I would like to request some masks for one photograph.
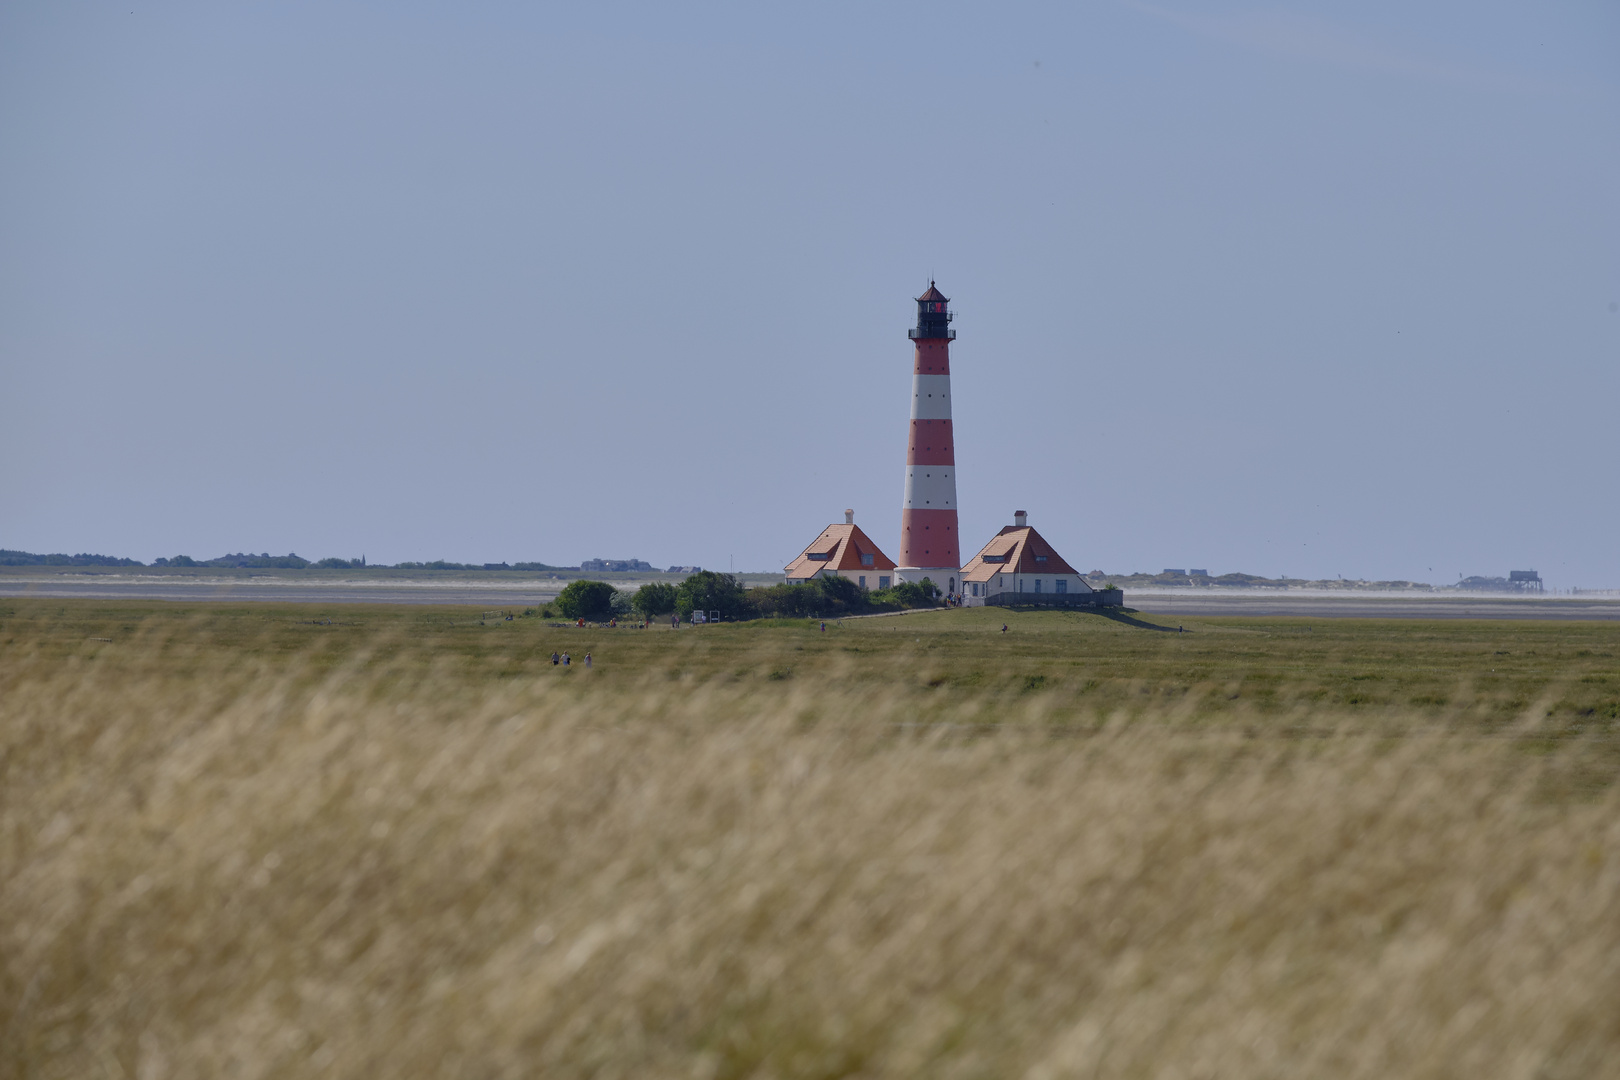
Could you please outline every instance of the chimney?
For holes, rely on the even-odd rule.
[[[1014,515],[1015,521],[1015,527],[1027,527],[1027,510],[1017,510]]]
[[[854,513],[853,509],[847,509],[844,511],[845,515],[845,524],[854,524]]]

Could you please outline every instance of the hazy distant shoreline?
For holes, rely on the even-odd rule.
[[[154,599],[187,602],[230,601],[262,601],[304,603],[337,603],[533,605],[551,600],[573,579],[607,580],[620,589],[632,591],[649,582],[678,582],[688,575],[668,572],[494,571],[319,570],[56,567],[0,567],[0,598]],[[782,583],[782,574],[738,574],[747,586]]]
[[[0,599],[26,598],[335,604],[483,605],[491,608],[538,605],[553,599],[570,580],[583,577],[610,580],[617,588],[633,590],[650,581],[677,581],[681,574],[489,571],[222,571],[78,568],[0,567]],[[1620,590],[1566,594],[1510,594],[1427,587],[1421,589],[1321,588],[1299,585],[1260,587],[1216,586],[1126,586],[1127,605],[1145,612],[1174,616],[1244,615],[1278,617],[1569,619],[1620,620]],[[781,583],[782,574],[738,574],[748,586]]]

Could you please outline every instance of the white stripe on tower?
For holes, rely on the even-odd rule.
[[[908,466],[904,509],[955,509],[955,491],[954,466]]]
[[[914,374],[913,398],[911,419],[951,419],[950,398],[950,378],[948,372],[944,374]]]

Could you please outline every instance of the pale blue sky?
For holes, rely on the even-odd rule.
[[[897,547],[911,359],[905,331],[931,272],[959,311],[953,361],[963,546],[971,551],[1020,509],[1080,567],[1431,579],[1535,566],[1555,585],[1620,586],[1620,5],[1513,3],[1027,4],[10,4],[0,8],[0,547],[154,556],[247,550],[400,559],[573,562],[596,556],[777,569],[846,507],[887,551]]]

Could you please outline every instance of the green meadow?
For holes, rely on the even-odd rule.
[[[1610,731],[1620,716],[1620,626],[1599,622],[1233,618],[1188,620],[1133,613],[1022,612],[997,609],[943,610],[837,621],[785,620],[672,628],[656,620],[648,629],[587,627],[522,615],[523,610],[405,606],[179,605],[158,602],[0,601],[0,642],[16,656],[101,670],[157,664],[177,671],[229,661],[261,668],[294,657],[312,672],[344,665],[357,672],[383,671],[407,657],[474,692],[488,681],[577,676],[571,692],[612,695],[657,679],[679,686],[831,679],[840,687],[866,686],[914,695],[918,708],[972,701],[990,714],[1032,691],[1048,696],[1049,717],[1164,712],[1209,721],[1236,716],[1280,720],[1303,711],[1352,720],[1439,718],[1494,727],[1533,717],[1555,732]],[[550,654],[567,652],[576,663],[567,672],[551,669]],[[588,682],[581,669],[586,652],[594,659]]]
[[[952,610],[873,618],[639,629],[564,626],[511,609],[7,600],[0,615],[0,1076],[978,1077],[1582,1077],[1620,1074],[1620,738],[1620,628],[1612,623],[1153,618],[1146,615]]]

